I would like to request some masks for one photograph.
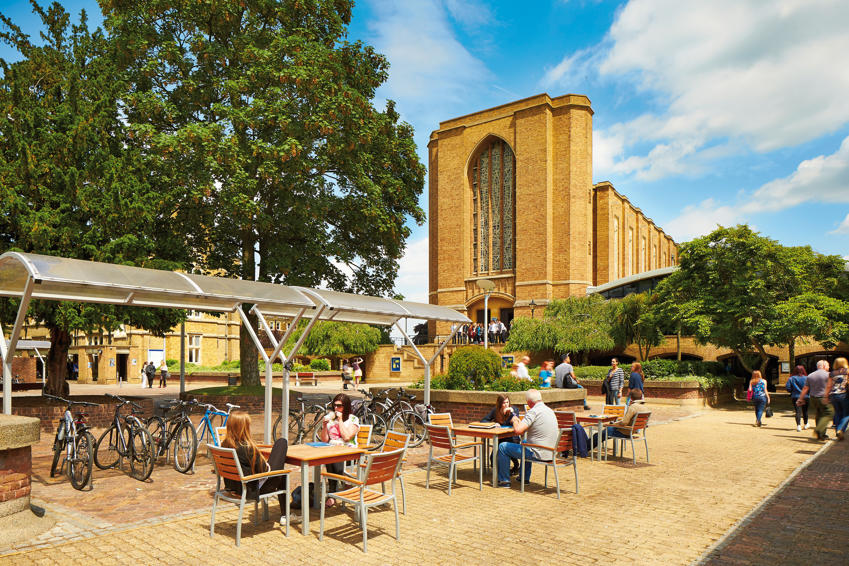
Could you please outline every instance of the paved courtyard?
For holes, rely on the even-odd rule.
[[[737,406],[723,409],[691,409],[657,406],[649,433],[650,465],[638,445],[638,460],[578,461],[580,494],[575,495],[572,471],[561,472],[562,499],[558,502],[553,489],[542,488],[542,470],[537,467],[525,495],[518,488],[494,489],[486,481],[481,492],[471,468],[460,471],[460,481],[449,498],[444,470],[433,471],[430,491],[425,489],[424,448],[415,449],[405,470],[408,488],[408,515],[401,515],[401,541],[394,540],[394,514],[386,508],[369,514],[369,554],[363,554],[361,536],[348,511],[336,508],[329,511],[324,542],[318,540],[318,513],[313,511],[312,533],[305,537],[294,527],[288,539],[272,521],[252,525],[253,512],[246,513],[240,548],[234,546],[236,507],[223,506],[213,539],[208,534],[213,477],[208,459],[200,459],[195,474],[182,475],[160,463],[147,483],[137,482],[121,472],[95,470],[94,491],[77,493],[65,479],[49,479],[49,439],[44,439],[34,450],[33,500],[58,521],[55,527],[37,538],[0,550],[0,561],[12,564],[48,564],[81,561],[98,564],[136,563],[191,564],[284,563],[474,564],[522,557],[522,562],[580,564],[692,564],[710,553],[707,563],[724,564],[798,563],[845,564],[846,522],[832,526],[829,549],[844,548],[843,553],[824,552],[814,561],[794,561],[792,553],[781,553],[783,547],[806,544],[818,504],[837,520],[847,501],[846,443],[824,447],[811,441],[807,432],[797,433],[790,412],[778,412],[765,429],[754,428],[752,411]],[[746,517],[780,486],[782,490],[759,510],[765,520]],[[787,478],[820,450],[822,455],[788,482]],[[771,548],[770,562],[761,561],[752,548]],[[798,499],[793,503],[781,502],[788,494]],[[279,515],[273,503],[271,517]],[[826,472],[817,472],[822,461]]]

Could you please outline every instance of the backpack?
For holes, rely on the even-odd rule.
[[[609,394],[610,390],[609,384],[610,382],[610,376],[608,375],[603,381],[601,388],[601,392],[605,395]]]

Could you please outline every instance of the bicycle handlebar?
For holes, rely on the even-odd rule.
[[[77,401],[66,399],[61,397],[55,396],[48,394],[43,394],[43,396],[49,399],[55,400],[70,405],[75,405],[96,407],[100,405],[96,403],[84,401]]]
[[[130,405],[137,410],[141,411],[144,409],[139,405],[132,401],[110,393],[104,393],[108,397],[114,399],[118,401],[123,405]]]

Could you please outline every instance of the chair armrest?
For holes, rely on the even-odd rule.
[[[556,448],[551,447],[537,444],[523,442],[522,445],[524,447],[528,447],[541,449],[549,451],[555,451],[556,453]]]
[[[243,482],[255,481],[259,479],[270,477],[279,476],[288,474],[292,471],[288,469],[281,470],[274,470],[251,475],[249,476],[244,476],[242,479]]]
[[[273,445],[269,444],[257,444],[257,447],[260,449],[269,449],[273,448]]]
[[[329,472],[322,472],[320,476],[324,477],[337,480],[356,485],[362,486],[363,482],[360,481],[348,476],[333,473]]]
[[[480,441],[473,441],[455,445],[454,448],[456,449],[472,447],[477,446],[481,446],[484,444]]]
[[[632,426],[628,426],[612,425],[618,430],[619,430],[631,432],[633,429],[633,427]]]

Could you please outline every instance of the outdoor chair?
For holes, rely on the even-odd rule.
[[[479,471],[479,489],[482,490],[483,460],[482,462],[483,448],[482,440],[457,444],[455,439],[448,426],[426,425],[428,433],[428,438],[430,446],[427,465],[426,488],[429,489],[429,477],[432,464],[448,466],[448,494],[451,495],[452,484],[457,481],[457,468],[459,464],[473,462]],[[466,448],[474,448],[474,455],[463,454],[458,451]],[[447,454],[434,455],[434,448],[449,450]],[[480,459],[480,467],[476,466]]]
[[[359,425],[359,428],[356,439],[358,448],[365,450],[369,450],[373,429],[373,425]],[[345,473],[355,477],[359,472],[358,468],[359,462],[353,463],[345,463]]]
[[[579,491],[577,467],[572,440],[572,428],[561,428],[557,440],[554,446],[550,447],[536,444],[522,443],[523,447],[534,448],[553,451],[553,460],[530,460],[530,462],[545,465],[544,485],[547,489],[548,468],[552,467],[556,485],[557,497],[560,500],[560,488],[558,471],[558,467],[562,467],[572,465],[575,477],[576,487],[576,495]],[[522,453],[520,472],[521,484],[521,492],[524,493],[525,479],[525,475],[524,471],[526,459],[524,449]],[[568,452],[572,455],[568,459],[561,455]]]
[[[616,454],[616,447],[620,440],[621,454],[624,458],[624,453],[626,441],[630,440],[632,451],[633,464],[636,464],[636,458],[634,440],[643,439],[646,451],[646,462],[650,464],[649,455],[649,450],[647,442],[646,430],[651,413],[638,413],[635,417],[631,426],[616,426],[615,428],[624,434],[628,435],[630,438],[624,438],[610,437],[614,442],[613,447],[614,457]]]
[[[453,421],[451,413],[433,413],[428,415],[428,423],[434,425],[438,426],[442,426],[453,427]]]
[[[396,431],[387,431],[384,443],[380,451],[371,452],[373,453],[388,452],[400,449],[406,449],[409,441],[409,434],[394,432]],[[405,484],[403,476],[399,468],[398,478],[400,483],[402,499],[402,513],[406,516],[406,505]],[[365,463],[360,463],[361,472],[365,472]],[[402,460],[402,465],[406,460],[406,454]],[[385,486],[382,486],[383,491],[385,492]]]
[[[614,416],[620,419],[623,418],[626,411],[626,405],[610,405],[604,404],[602,415],[607,416]]]
[[[214,430],[216,437],[217,441],[217,445],[220,446],[226,437],[226,426],[221,427],[216,427]]]
[[[284,489],[274,491],[266,493],[259,493],[258,487],[253,500],[255,505],[254,524],[258,524],[258,505],[261,500],[263,507],[263,520],[268,520],[268,499],[281,494],[285,494],[286,503],[285,507],[286,529],[286,536],[289,536],[290,495],[289,486],[289,476],[290,470],[277,470],[244,476],[238,458],[234,449],[215,446],[207,443],[207,447],[212,457],[214,466],[217,476],[217,480],[211,516],[210,531],[210,537],[214,537],[215,516],[219,498],[239,505],[236,533],[236,546],[240,545],[242,519],[245,505],[247,499],[248,485],[263,478],[270,478],[278,476],[285,476]],[[224,479],[238,481],[242,484],[241,497],[228,490],[224,484]]]
[[[371,454],[366,457],[363,479],[357,479],[325,471],[321,473],[322,478],[319,540],[323,540],[325,512],[325,505],[327,497],[332,497],[338,501],[351,504],[360,523],[363,535],[363,553],[367,552],[367,513],[369,508],[392,503],[395,512],[396,534],[396,540],[400,540],[400,530],[399,517],[395,492],[395,484],[406,449],[402,448],[394,451]],[[327,494],[327,479],[338,480],[352,485],[353,487]],[[391,480],[392,489],[390,494],[373,489],[371,487]]]
[[[572,426],[576,424],[576,416],[574,412],[570,412],[562,411],[555,410],[554,413],[557,419],[559,429],[567,428],[571,429]]]

